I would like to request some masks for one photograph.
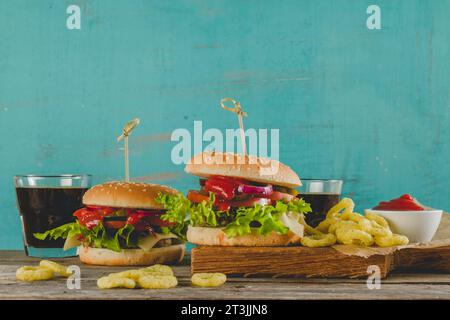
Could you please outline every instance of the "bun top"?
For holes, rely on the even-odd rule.
[[[288,187],[292,188],[301,186],[301,181],[297,174],[288,166],[278,161],[260,157],[230,153],[226,153],[211,151],[197,154],[189,161],[185,168],[186,172],[193,175],[207,178],[215,175],[241,178],[260,183],[265,183]]]
[[[178,191],[166,186],[156,184],[152,184],[128,182],[118,182],[108,182],[94,186],[85,193],[83,197],[83,204],[87,205],[102,206],[106,206],[120,208],[149,209],[165,209],[162,205],[156,202],[155,199],[159,193],[176,195]]]

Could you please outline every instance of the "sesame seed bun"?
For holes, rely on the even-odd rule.
[[[120,208],[149,209],[153,209],[160,210],[165,208],[162,205],[156,202],[155,199],[159,193],[166,194],[172,194],[174,195],[178,193],[176,190],[166,186],[156,184],[152,184],[115,181],[117,182],[108,182],[94,186],[85,193],[83,197],[83,205],[104,206]]]
[[[288,166],[278,161],[260,157],[230,153],[225,153],[210,151],[200,153],[194,156],[187,164],[185,168],[186,172],[193,175],[206,178],[217,175],[222,176],[242,178],[250,181],[271,184],[293,188],[301,186],[301,181],[297,174]]]

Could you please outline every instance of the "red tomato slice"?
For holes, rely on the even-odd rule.
[[[104,220],[104,217],[109,215],[116,211],[116,209],[109,207],[93,206],[90,206],[79,209],[72,215],[76,216],[80,224],[90,229],[96,226]],[[119,224],[112,223],[111,226]]]
[[[135,213],[142,214],[146,216],[159,216],[165,213],[165,211],[161,210],[143,210],[137,209],[139,210],[134,210]]]
[[[150,227],[152,226],[157,226],[166,227],[174,225],[174,223],[167,221],[162,220],[159,216],[152,214],[147,214],[140,212],[142,213],[132,213],[127,219],[126,223],[133,225],[137,231],[141,232],[142,231],[149,231],[154,230]]]
[[[77,218],[81,225],[82,225],[88,228],[92,228],[99,224],[103,219],[102,215],[96,211],[88,208],[82,208],[78,210],[73,214]]]
[[[156,216],[147,216],[142,219],[148,222],[152,225],[163,227],[167,227],[175,225],[176,223],[163,220],[160,217]]]
[[[86,215],[88,215],[94,213],[95,211],[90,209],[86,207],[83,207],[74,212],[73,215],[74,216],[78,218],[80,218]]]
[[[126,221],[104,221],[105,228],[110,229],[120,229],[126,226]]]
[[[218,211],[229,211],[231,207],[230,203],[228,202],[219,202],[216,207]]]
[[[95,211],[102,215],[106,216],[111,214],[117,210],[117,209],[111,207],[99,206],[87,206],[86,208],[92,211]]]
[[[242,184],[242,180],[233,178],[218,176],[213,176],[206,181],[204,186],[204,190],[208,192],[212,192],[216,194],[220,199],[228,200],[232,200],[234,198],[237,188]]]
[[[272,194],[271,194],[265,197],[267,198],[274,201],[278,201],[285,200],[288,202],[289,202],[295,199],[295,196],[285,193],[277,191],[273,191]]]
[[[191,190],[190,190],[187,195],[187,198],[192,202],[196,203],[200,203],[203,201],[207,201],[209,200],[209,196],[203,194],[197,191]]]
[[[262,206],[269,205],[271,202],[271,200],[266,198],[251,198],[249,199],[240,201],[236,201],[230,202],[230,206],[233,207],[252,207],[258,204]]]
[[[107,229],[119,229],[124,227],[128,223],[136,227],[138,231],[152,230],[151,225],[155,225],[165,227],[173,225],[171,222],[161,220],[160,217],[165,212],[161,210],[153,210],[125,209],[127,216],[123,220],[103,219],[120,209],[116,208],[97,206],[88,206],[78,210],[72,215],[76,216],[81,225],[91,229],[101,223],[102,221]]]

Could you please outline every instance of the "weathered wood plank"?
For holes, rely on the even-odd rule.
[[[394,274],[383,280],[380,290],[368,290],[365,279],[319,279],[271,278],[253,278],[231,277],[223,287],[215,288],[199,288],[190,286],[190,268],[186,260],[182,266],[174,266],[174,271],[180,283],[177,288],[166,290],[145,290],[141,289],[131,290],[124,289],[108,290],[101,290],[96,287],[96,279],[108,273],[128,269],[124,267],[106,267],[88,266],[81,264],[77,258],[65,259],[64,264],[75,264],[80,266],[82,274],[82,290],[68,290],[65,281],[61,278],[49,281],[30,283],[15,281],[15,272],[17,268],[25,264],[32,265],[40,260],[26,257],[20,252],[0,252],[0,299],[148,299],[228,299],[235,300],[258,299],[262,300],[269,299],[450,299],[450,277],[446,274]]]
[[[355,278],[350,279],[342,278],[275,278],[271,277],[263,278],[249,278],[229,276],[227,282],[230,283],[269,283],[273,284],[290,283],[307,283],[328,284],[351,283],[365,283],[367,279]],[[450,276],[447,274],[419,274],[415,273],[407,274],[395,274],[395,273],[383,280],[384,283],[395,284],[450,284]],[[83,280],[95,280],[99,277],[113,272],[117,272],[125,270],[130,268],[99,269],[81,265],[82,274]],[[15,271],[24,264],[19,264],[15,265],[0,265],[0,285],[12,283],[16,283],[15,276]],[[183,267],[174,267],[174,272],[178,279],[189,282],[191,271],[187,265]]]
[[[125,289],[105,290],[100,290],[95,287],[95,281],[83,281],[81,290],[68,290],[63,281],[52,281],[35,284],[29,284],[25,283],[4,285],[0,288],[0,299],[7,299],[175,299],[179,300],[196,299],[225,299],[238,300],[255,299],[259,300],[272,299],[393,299],[450,299],[450,290],[448,284],[427,285],[419,284],[382,284],[381,290],[369,290],[364,284],[342,283],[333,285],[312,283],[284,283],[277,285],[270,283],[263,283],[259,284],[251,283],[240,284],[228,283],[222,288],[203,288],[191,287],[188,283],[181,281],[177,288],[166,290],[145,290],[141,289],[129,290]]]

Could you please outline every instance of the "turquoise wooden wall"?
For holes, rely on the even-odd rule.
[[[242,102],[248,112],[247,127],[280,129],[281,160],[294,168],[301,177],[345,178],[345,194],[351,194],[360,209],[408,192],[434,207],[450,210],[450,89],[450,1],[440,0],[291,0],[218,0],[214,1],[76,0],[0,1],[0,216],[0,248],[21,248],[21,235],[11,176],[17,173],[93,173],[96,182],[123,177],[122,154],[115,140],[124,121],[137,116],[143,122],[134,133],[131,148],[131,173],[135,178],[169,184],[183,191],[197,185],[195,179],[184,174],[183,168],[170,163],[171,131],[177,128],[192,129],[194,120],[203,120],[204,127],[227,128],[236,126],[236,117],[221,110],[217,104],[222,97],[231,96]],[[81,7],[82,30],[67,30],[66,25],[66,9],[71,3]],[[366,9],[370,3],[381,7],[382,30],[368,30]]]

